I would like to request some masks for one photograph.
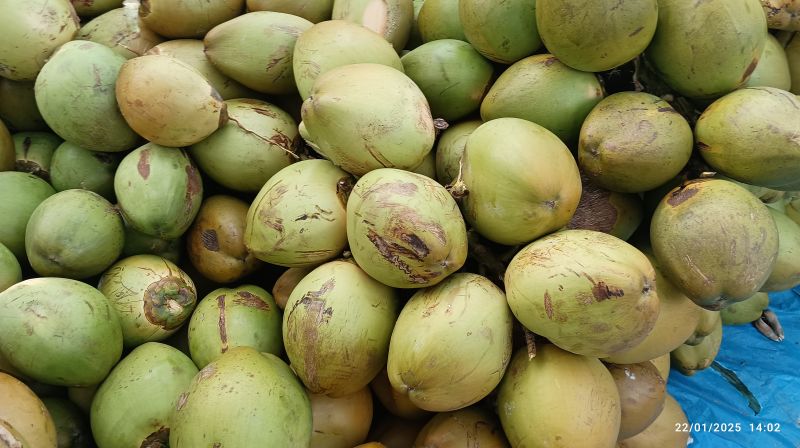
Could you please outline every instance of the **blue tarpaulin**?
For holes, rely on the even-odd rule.
[[[723,340],[716,361],[723,367],[733,371],[754,396],[762,408],[758,415],[748,404],[748,399],[742,394],[718,371],[710,368],[688,378],[673,369],[668,380],[668,390],[681,405],[693,429],[688,448],[800,448],[800,287],[793,290],[770,294],[770,307],[778,315],[785,333],[785,341],[771,342],[750,325],[723,326]]]

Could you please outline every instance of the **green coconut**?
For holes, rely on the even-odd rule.
[[[281,327],[282,316],[272,296],[262,288],[251,285],[244,285],[230,289],[217,289],[206,296],[198,305],[189,323],[188,330],[189,347],[192,359],[199,368],[203,368],[210,363],[216,360],[230,349],[241,346],[251,347],[263,353],[281,354],[283,350]]]
[[[127,223],[137,231],[164,239],[174,239],[182,235],[189,227],[199,211],[203,194],[202,180],[193,162],[183,150],[169,148],[149,143],[128,154],[121,162],[115,175],[114,187],[120,209]]]
[[[236,281],[258,270],[263,264],[245,247],[244,238],[249,205],[240,199],[224,195],[215,195],[205,199],[195,220],[187,233],[187,250],[190,262],[204,277],[218,283],[228,283]]]
[[[511,64],[533,54],[541,47],[542,43],[538,32],[535,18],[536,0],[507,0],[499,3],[493,0],[459,0],[459,17],[466,39],[484,56],[493,61],[505,64]]]
[[[47,124],[62,138],[76,145],[93,150],[111,152],[125,151],[135,146],[140,138],[128,125],[119,110],[115,93],[116,80],[125,59],[102,44],[85,41],[73,41],[62,46],[45,65],[36,81],[35,90],[37,104]]]
[[[761,318],[763,311],[769,307],[769,294],[764,292],[760,292],[743,301],[735,303],[720,311],[720,315],[723,325],[739,325],[751,323]]]
[[[73,189],[57,193],[46,199],[35,209],[26,226],[25,245],[27,255],[33,269],[41,276],[59,277],[83,279],[99,274],[109,267],[121,254],[124,241],[124,224],[118,211],[110,202],[94,192],[78,189]]]
[[[788,91],[791,89],[791,75],[787,56],[782,45],[772,34],[768,34],[765,45],[757,66],[745,84],[746,87],[772,87]]]
[[[334,0],[331,18],[335,20],[343,20],[353,22],[363,26],[382,36],[398,51],[402,50],[408,41],[411,29],[411,25],[414,19],[413,2],[406,0]]]
[[[24,172],[33,174],[47,181],[50,181],[50,167],[53,155],[57,148],[63,141],[59,136],[50,132],[24,132],[13,134],[12,138],[14,145],[16,159],[15,164],[16,171]]]
[[[44,404],[30,388],[13,376],[0,372],[0,393],[4,398],[0,406],[0,446],[10,448],[26,448],[30,447],[57,448],[57,441],[56,428],[52,418]]]
[[[398,391],[393,388],[389,379],[386,367],[370,382],[370,387],[375,397],[391,415],[404,419],[419,420],[430,416],[431,412],[421,409],[413,403],[407,393]]]
[[[292,164],[270,178],[253,201],[247,214],[244,235],[244,244],[255,257],[272,264],[290,267],[301,267],[313,265],[336,258],[347,246],[346,214],[347,196],[354,182],[352,176],[325,160],[313,159]]]
[[[717,319],[713,331],[708,335],[704,337],[695,345],[684,344],[671,352],[671,366],[675,368],[685,375],[690,376],[701,370],[708,368],[714,360],[719,351],[723,334],[722,323],[722,319]]]
[[[132,59],[122,65],[116,85],[116,97],[123,116],[133,130],[153,143],[170,147],[183,147],[199,142],[217,130],[227,119],[225,104],[220,96],[203,75],[191,66],[175,58],[163,55],[148,55]]]
[[[205,54],[215,67],[227,76],[256,91],[269,94],[286,94],[295,92],[296,88],[293,72],[293,54],[296,41],[301,34],[313,26],[311,22],[303,18],[288,14],[268,11],[258,11],[245,14],[214,27],[204,38]]]
[[[493,85],[482,102],[480,111],[482,119],[486,121],[503,117],[513,117],[528,120],[540,125],[554,133],[567,144],[577,142],[582,124],[589,113],[604,98],[603,90],[595,74],[575,70],[565,65],[549,54],[539,54],[521,60],[504,71]]]
[[[472,444],[481,448],[509,448],[508,443],[496,415],[477,406],[467,408],[451,412],[437,414],[424,426],[417,436],[413,447],[455,448]]]
[[[182,393],[187,389],[198,372],[197,368],[188,357],[177,349],[161,343],[149,342],[134,349],[114,368],[98,389],[92,402],[90,415],[92,431],[96,442],[100,448],[153,447],[166,446],[169,439],[172,413],[178,403]]]
[[[581,229],[598,231],[610,234],[623,240],[628,240],[642,222],[644,213],[642,200],[635,194],[613,192],[599,187],[583,175],[581,176],[582,186],[581,199],[574,214],[565,228],[570,229]]]
[[[0,41],[5,43],[0,54],[0,77],[18,81],[33,81],[54,51],[74,37],[79,27],[79,20],[69,0],[32,0],[23,2],[3,2],[0,8]]]
[[[430,151],[423,160],[421,164],[408,171],[410,171],[430,178],[436,180],[436,157],[433,151]]]
[[[800,189],[800,139],[797,135],[797,123],[800,118],[800,99],[786,91],[770,87],[757,87],[737,90],[719,99],[706,109],[697,121],[695,135],[700,154],[711,167],[725,175],[744,183],[788,191]],[[751,148],[760,148],[756,152]]]
[[[203,36],[216,26],[222,23],[233,19],[242,13],[245,5],[245,0],[189,1],[151,0],[140,0],[138,14],[144,24],[157,33],[170,39],[185,38],[199,38]]]
[[[629,193],[642,192],[654,189],[678,175],[687,163],[692,153],[694,140],[691,128],[685,119],[661,98],[644,92],[621,92],[609,96],[598,103],[586,118],[581,128],[578,150],[578,161],[582,170],[594,183],[609,190]]]
[[[400,71],[384,65],[370,63],[349,65],[331,69],[319,77],[302,107],[302,125],[307,135],[303,136],[315,150],[346,171],[359,177],[376,168],[412,169],[420,164],[433,147],[435,136],[434,124],[428,103],[423,93],[415,83]]]
[[[625,439],[644,431],[659,415],[665,406],[666,388],[666,381],[661,376],[657,368],[649,360],[641,363],[624,365],[612,364],[606,366],[614,379],[620,396],[621,412],[621,419],[619,439]]]
[[[666,195],[659,204],[651,219],[650,238],[654,253],[660,264],[664,275],[697,304],[711,310],[718,310],[733,302],[744,300],[757,292],[769,277],[778,255],[778,231],[767,207],[745,189],[730,182],[717,179],[701,179],[687,182]]]
[[[473,131],[484,123],[480,120],[471,120],[462,122],[449,126],[439,137],[435,153],[436,178],[443,185],[447,185],[452,183],[458,178],[461,168],[461,160],[469,137]]]
[[[408,395],[412,403],[425,410],[440,412],[457,410],[475,403],[487,396],[500,383],[512,354],[512,329],[513,317],[503,292],[486,278],[475,274],[461,273],[452,275],[437,285],[415,293],[402,309],[394,328],[389,348],[387,369],[390,382],[395,390]]]
[[[690,441],[690,431],[677,431],[676,428],[686,428],[690,427],[689,422],[679,403],[667,392],[665,399],[664,408],[653,423],[650,424],[646,429],[635,436],[619,441],[617,448],[651,448],[656,447],[673,448],[685,448]]]
[[[131,2],[123,8],[114,9],[94,18],[81,27],[75,39],[91,41],[102,44],[110,48],[117,54],[128,60],[143,55],[150,49],[156,45],[162,43],[165,39],[157,34],[145,25],[137,14],[136,8],[139,2]]]
[[[265,183],[279,171],[297,160],[296,149],[300,141],[296,122],[288,113],[276,106],[261,100],[249,99],[226,100],[227,113],[230,119],[220,129],[206,139],[191,146],[190,154],[204,173],[220,185],[237,191],[258,192]]]
[[[271,354],[263,354],[249,347],[235,347],[200,371],[180,398],[170,419],[169,446],[173,448],[194,448],[216,444],[222,447],[239,447],[262,446],[266,440],[275,447],[309,447],[312,430],[312,413],[309,398],[297,378],[283,361]]]
[[[426,0],[413,0],[413,10],[414,16],[410,31],[408,43],[406,45],[406,50],[410,50],[415,48],[422,44],[422,39],[420,34],[419,25],[419,20],[418,20],[420,11]]]
[[[4,122],[0,118],[0,172],[5,171],[10,171],[15,169],[15,162],[16,158],[15,149],[15,145],[10,132]],[[0,101],[2,101],[1,97]]]
[[[17,283],[22,282],[22,272],[19,262],[13,253],[4,245],[0,242],[0,293]]]
[[[202,74],[220,95],[225,100],[252,97],[256,93],[222,73],[214,66],[205,54],[205,46],[202,40],[194,39],[177,39],[160,43],[149,49],[146,54],[166,55],[178,59],[194,68]]]
[[[371,278],[354,263],[347,261],[332,261],[320,266],[303,278],[293,290],[284,310],[282,327],[285,350],[293,369],[311,393],[339,397],[353,393],[368,385],[386,363],[392,329],[399,313],[396,292],[391,288]]]
[[[723,95],[740,87],[745,83],[757,65],[767,39],[767,23],[759,0],[711,0],[700,2],[689,2],[682,0],[658,0],[658,22],[655,34],[645,53],[647,60],[666,83],[680,94],[695,98],[713,98]]]
[[[126,223],[125,230],[125,241],[122,256],[127,257],[135,255],[149,254],[156,255],[169,260],[177,264],[183,252],[182,238],[170,239],[164,239],[144,234],[134,229]]]
[[[293,60],[293,71],[298,91],[303,100],[307,99],[317,78],[326,72],[339,66],[362,63],[373,63],[386,65],[402,71],[403,66],[397,53],[389,43],[378,34],[358,24],[342,20],[332,20],[316,24],[302,34],[296,41]]]
[[[295,15],[303,18],[313,23],[318,23],[330,19],[332,11],[334,0],[246,0],[247,11],[272,11]]]
[[[197,301],[197,292],[193,282],[184,271],[170,261],[154,255],[135,255],[121,260],[106,270],[100,279],[98,288],[107,298],[119,316],[123,335],[123,339],[125,347],[135,347],[147,342],[161,341],[173,334],[188,320],[194,309]]]
[[[367,437],[371,425],[373,414],[373,405],[372,394],[367,386],[356,392],[337,398],[332,398],[325,395],[315,394],[309,394],[313,417],[313,429],[310,446],[317,448],[351,448],[357,444],[364,442]]]
[[[119,154],[106,152],[92,151],[69,142],[63,142],[53,153],[50,166],[50,179],[53,186],[58,192],[70,189],[83,189],[92,191],[112,201],[114,197],[113,181],[116,170],[122,158]]]
[[[428,177],[405,171],[387,168],[372,171],[358,180],[347,202],[347,236],[354,259],[371,276],[382,283],[397,288],[420,288],[434,285],[462,267],[466,260],[467,252],[467,240],[465,223],[455,201],[443,186]]]
[[[455,39],[463,41],[467,41],[459,14],[459,0],[427,0],[422,4],[417,21],[421,40],[425,43],[437,40],[446,39]]]
[[[581,195],[581,180],[577,165],[568,148],[552,133],[543,127],[531,122],[516,118],[499,118],[483,124],[469,135],[462,161],[462,181],[469,193],[462,203],[465,218],[482,236],[501,244],[511,245],[529,242],[541,236],[564,227],[569,222],[578,206]]]
[[[68,279],[42,277],[23,281],[0,293],[0,318],[4,323],[4,334],[0,341],[0,352],[21,373],[43,383],[61,386],[88,386],[101,382],[120,358],[122,351],[122,333],[117,315],[101,292],[85,283]]]
[[[81,386],[67,388],[67,396],[69,400],[81,409],[85,415],[89,415],[93,398],[100,384],[95,384],[95,385],[80,387]]]
[[[630,348],[613,354],[602,361],[618,364],[631,364],[644,362],[667,354],[678,347],[693,335],[705,310],[699,307],[663,275],[661,266],[656,258],[652,254],[652,250],[648,248],[643,251],[654,268],[656,275],[657,294],[659,305],[659,313],[653,328],[642,341]]]
[[[113,9],[118,8],[123,6],[123,0],[70,0],[77,14],[82,17],[96,16]]]
[[[309,267],[295,268],[289,268],[280,275],[274,284],[272,290],[272,295],[279,309],[283,310],[288,300],[291,293],[299,282],[318,265],[314,265]]]
[[[692,334],[685,342],[686,345],[694,346],[702,342],[705,337],[710,335],[713,333],[721,318],[721,311],[715,311],[702,309],[699,321]]]
[[[25,230],[30,217],[39,204],[50,196],[56,193],[52,186],[44,180],[31,174],[12,171],[0,172],[0,244],[4,245],[20,260],[26,259],[25,244]]]
[[[775,291],[781,291],[790,289],[800,284],[800,226],[794,221],[783,213],[771,207],[768,209],[774,220],[778,231],[779,243],[777,258],[769,277],[759,290],[764,292]]]
[[[418,85],[428,101],[432,116],[450,121],[455,121],[473,112],[477,111],[493,77],[493,66],[484,58],[467,42],[451,39],[441,39],[423,44],[405,55],[401,59],[406,75]]]
[[[617,0],[604,0],[588,2],[577,0],[536,0],[536,17],[537,29],[544,44],[561,62],[575,69],[588,72],[597,72],[609,70],[631,61],[646,49],[655,32],[658,18],[659,4],[658,0],[644,0],[618,3]]]
[[[654,327],[659,311],[659,303],[654,269],[646,256],[634,247],[615,237],[600,232],[585,230],[565,230],[537,240],[522,249],[512,260],[505,274],[505,282],[508,302],[517,319],[528,329],[547,338],[561,348],[586,356],[603,357],[632,348],[642,341]]]
[[[549,344],[537,345],[537,354],[532,360],[524,349],[517,351],[500,386],[497,401],[498,412],[503,429],[512,447],[544,448],[549,447],[594,448],[614,448],[620,428],[621,414],[621,403],[613,377],[599,360],[570,353]]]
[[[41,399],[53,420],[56,429],[57,443],[57,448],[90,448],[94,446],[92,433],[87,417],[79,407],[66,398],[52,397],[45,397]]]
[[[18,131],[47,131],[48,127],[41,115],[36,104],[34,88],[35,84],[33,81],[29,82],[19,82],[0,77],[0,117],[10,129]]]

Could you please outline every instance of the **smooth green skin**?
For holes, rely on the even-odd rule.
[[[794,37],[785,48],[785,52],[790,71],[791,85],[790,91],[796,95],[800,94],[800,38],[796,33]]]
[[[145,254],[157,255],[174,263],[178,263],[182,255],[183,241],[181,238],[167,240],[147,235],[135,230],[126,224],[125,229],[125,242],[122,255],[126,257]]]
[[[15,150],[15,146],[11,134],[2,119],[0,119],[0,172],[14,170],[16,157]]]
[[[62,138],[86,149],[109,152],[120,152],[133,148],[140,138],[128,125],[118,107],[115,91],[116,80],[122,66],[127,61],[104,45],[87,41],[73,41],[62,46],[47,63],[37,78],[35,85],[35,94],[38,107],[47,124]],[[87,83],[87,78],[94,81]]]
[[[666,83],[680,94],[693,98],[714,98],[725,94],[743,85],[757,65],[766,41],[767,22],[759,0],[711,0],[700,2],[690,2],[682,0],[659,0],[658,22],[655,34],[645,54],[647,59]]]
[[[604,357],[632,348],[641,342],[654,327],[659,313],[659,303],[654,269],[646,256],[634,247],[617,238],[600,232],[585,230],[565,230],[537,240],[522,249],[511,261],[505,275],[506,292],[509,305],[517,318],[526,328],[549,339],[558,346],[571,352],[587,356]]]
[[[318,23],[330,19],[334,1],[332,0],[246,0],[247,11],[272,11],[295,15],[306,19],[314,23]]]
[[[48,397],[43,397],[42,400],[54,422],[56,431],[58,448],[89,448],[93,447],[91,430],[88,423],[88,420],[80,408],[66,398]]]
[[[242,346],[251,347],[263,353],[271,353],[279,357],[283,350],[283,345],[281,327],[282,315],[271,294],[259,287],[251,285],[244,285],[236,288],[228,289],[223,288],[214,290],[199,303],[189,323],[188,332],[189,347],[192,359],[199,369],[216,360],[231,348]]]
[[[21,282],[23,278],[21,268],[19,262],[12,252],[4,245],[0,242],[0,293],[17,283]]]
[[[25,240],[26,253],[33,269],[41,276],[83,279],[99,274],[109,267],[121,254],[124,241],[124,224],[119,213],[110,202],[92,191],[74,189],[57,193],[46,199],[34,210],[26,227]]]
[[[245,0],[217,0],[212,2],[197,0],[182,1],[164,0],[148,0],[145,5],[139,4],[139,16],[142,21],[155,32],[170,39],[185,38],[201,38],[215,26],[231,20],[242,14],[245,6]],[[178,16],[182,20],[174,20]]]
[[[300,35],[295,46],[293,62],[293,71],[298,90],[303,100],[307,99],[317,78],[328,71],[341,66],[362,63],[373,63],[386,65],[402,72],[403,66],[397,53],[389,43],[378,34],[360,25],[342,20],[333,20],[319,23]]]
[[[208,81],[224,100],[239,98],[250,98],[257,94],[219,71],[211,62],[206,55],[203,41],[196,39],[177,39],[160,43],[148,50],[146,54],[158,54],[170,56],[180,60],[198,70]]]
[[[695,345],[684,344],[671,352],[671,367],[676,369],[685,375],[690,376],[701,370],[708,368],[714,360],[719,351],[723,335],[722,323],[722,319],[717,319],[712,332]]]
[[[426,43],[408,53],[401,58],[406,75],[416,83],[428,101],[432,116],[450,121],[454,121],[478,110],[484,95],[489,87],[494,70],[491,63],[480,55],[469,43],[460,40],[443,39]]]
[[[652,190],[672,179],[683,169],[692,154],[694,139],[691,127],[686,120],[661,98],[644,92],[621,92],[609,96],[600,101],[588,115],[581,127],[578,150],[578,161],[583,173],[599,186],[616,192],[635,193]]]
[[[745,84],[745,87],[772,87],[788,91],[791,89],[792,81],[787,55],[782,46],[772,34],[768,34],[767,39],[757,66]]]
[[[459,0],[459,16],[465,37],[482,55],[493,61],[505,64],[511,64],[532,54],[543,45],[537,29],[535,18],[536,0],[509,0],[499,3],[494,0]]]
[[[177,349],[165,344],[150,342],[136,348],[121,360],[98,389],[92,402],[90,414],[92,433],[99,448],[125,448],[146,446],[143,442],[152,434],[164,428],[169,429],[171,416],[182,394],[190,385],[198,372],[197,366],[187,356]]]
[[[312,393],[338,397],[351,394],[365,387],[379,373],[386,363],[391,334],[399,312],[398,296],[395,290],[371,278],[355,263],[338,260],[323,264],[305,276],[292,291],[284,309],[282,330],[285,350],[292,367],[307,389]]]
[[[33,81],[37,75],[53,52],[63,44],[71,40],[79,28],[79,20],[74,10],[66,0],[32,0],[22,3],[4,2],[0,7],[0,42],[7,42],[0,56],[0,77],[18,81]]]
[[[729,304],[749,298],[759,290],[770,275],[778,253],[778,231],[767,207],[745,189],[733,183],[717,179],[702,179],[688,182],[668,193],[658,205],[651,220],[650,237],[654,253],[662,268],[664,275],[697,304],[710,310],[719,310]]]
[[[49,129],[38,109],[35,98],[34,87],[34,82],[18,82],[0,77],[0,116],[5,122],[9,129],[13,129],[17,131],[45,131]]]
[[[107,298],[119,317],[123,335],[123,342],[126,347],[135,347],[147,342],[161,341],[173,334],[189,319],[195,307],[197,300],[196,288],[191,278],[174,263],[154,255],[137,255],[119,260],[105,271],[99,281],[98,288]]]
[[[405,47],[410,35],[412,23],[414,19],[413,2],[406,0],[383,0],[379,1],[369,0],[335,0],[333,6],[331,17],[334,20],[344,20],[356,23],[375,32],[391,43],[394,49],[399,52]]]
[[[465,218],[481,235],[500,244],[511,245],[525,243],[561,228],[569,222],[579,204],[581,193],[581,182],[577,164],[566,146],[553,134],[542,127],[528,121],[515,118],[501,118],[484,123],[469,136],[463,157],[462,179],[469,193],[462,203]]]
[[[420,288],[435,285],[464,265],[467,255],[467,240],[465,223],[455,201],[443,186],[428,177],[405,171],[387,168],[373,171],[359,179],[348,200],[347,207],[347,236],[354,259],[370,276],[387,285],[398,288]]]
[[[575,69],[588,72],[606,71],[632,60],[646,49],[656,30],[659,5],[657,0],[641,0],[630,2],[619,2],[615,0],[597,0],[590,2],[578,0],[536,0],[536,20],[538,32],[546,48],[565,64]]]
[[[292,94],[296,89],[293,71],[293,54],[296,41],[299,36],[313,26],[313,23],[303,18],[288,14],[268,11],[256,11],[234,18],[213,28],[204,38],[206,56],[223,74],[258,92],[270,94]]]
[[[768,308],[769,304],[769,295],[765,292],[760,292],[741,302],[735,303],[720,311],[720,315],[722,320],[723,325],[740,325],[750,323],[756,321],[761,317],[764,310]]]
[[[326,72],[317,79],[308,99],[304,101],[301,112],[303,125],[313,148],[336,165],[356,176],[362,176],[372,170],[382,168],[412,169],[420,164],[433,147],[435,138],[435,130],[428,103],[422,91],[412,80],[401,72],[385,65],[367,63],[338,67]]]
[[[426,0],[421,7],[417,21],[421,38],[423,43],[444,39],[455,39],[463,41],[467,41],[459,14],[459,0]]]
[[[202,180],[194,164],[184,150],[164,147],[150,142],[130,153],[122,160],[115,174],[114,187],[119,206],[126,221],[132,228],[144,234],[170,240],[178,238],[188,229],[199,211],[203,195]]]
[[[655,270],[659,310],[658,316],[653,328],[641,342],[629,349],[615,353],[603,359],[603,361],[618,364],[633,364],[652,360],[669,353],[681,345],[693,335],[705,311],[694,303],[671,282],[663,276],[660,265],[648,248],[643,251]]]
[[[28,221],[34,210],[43,200],[56,193],[51,185],[42,179],[31,174],[12,171],[0,172],[0,243],[6,246],[20,260],[26,259],[25,244],[25,231]]]
[[[550,54],[541,54],[526,58],[514,64],[503,72],[486,95],[481,105],[480,112],[482,119],[486,121],[503,117],[513,117],[528,120],[547,128],[568,145],[577,141],[584,119],[603,98],[603,91],[595,74],[574,70],[563,64]]]
[[[52,184],[57,191],[62,191],[70,189],[83,189],[92,191],[109,200],[113,200],[114,196],[113,184],[115,172],[122,158],[118,153],[105,153],[86,149],[69,142],[64,142],[54,151],[50,164],[50,179]]]
[[[279,171],[297,160],[294,154],[299,137],[296,122],[290,115],[278,107],[264,101],[251,99],[226,100],[227,112],[230,119],[209,137],[191,146],[189,152],[203,172],[220,185],[237,191],[250,192],[258,192],[267,181]]]
[[[779,291],[790,289],[800,284],[800,226],[785,214],[773,208],[768,208],[777,227],[779,240],[779,246],[777,258],[769,277],[760,290],[764,292]]]
[[[94,16],[101,14],[113,9],[118,8],[123,6],[123,0],[92,0],[88,1],[84,0],[70,0],[77,14],[83,17]]]
[[[598,187],[582,176],[582,189],[581,198],[574,215],[566,226],[567,229],[580,229],[593,230],[607,233],[623,240],[628,240],[642,222],[644,213],[642,201],[638,195],[614,192]]]
[[[794,195],[787,198],[784,209],[785,214],[797,223],[800,224],[800,196],[797,196],[797,193],[794,193]]]
[[[433,287],[420,290],[405,304],[398,318],[390,341],[387,371],[392,387],[398,392],[408,395],[411,402],[420,408],[431,411],[444,412],[464,408],[486,397],[500,382],[512,355],[512,330],[513,316],[502,291],[485,277],[469,273],[456,273]]]
[[[800,173],[800,124],[800,99],[788,92],[770,87],[757,87],[737,90],[717,100],[702,113],[695,126],[695,135],[700,154],[713,169],[744,183],[788,191],[796,190]]]
[[[78,387],[67,387],[67,397],[86,414],[90,414],[91,404],[93,399],[100,384],[90,385],[92,386]]]
[[[337,257],[347,245],[346,222],[346,192],[340,190],[340,184],[352,185],[354,178],[327,160],[313,159],[292,164],[275,174],[263,187],[252,203],[246,217],[246,226],[243,243],[256,258],[277,265],[291,267],[311,266]]]
[[[43,383],[60,386],[87,386],[101,382],[120,358],[122,351],[122,334],[118,318],[102,293],[87,284],[69,279],[41,277],[20,282],[0,294],[0,318],[4,323],[4,333],[0,343],[0,351],[14,367],[24,374]]]
[[[744,183],[718,173],[715,173],[714,177],[732,182],[746,189],[755,196],[763,203],[780,211],[785,212],[785,203],[784,199],[788,197],[791,193],[772,189],[765,187],[757,186]]]
[[[713,332],[721,318],[721,311],[714,311],[702,309],[698,323],[693,333],[684,343],[692,346],[697,345],[707,336]]]
[[[621,404],[614,379],[604,365],[596,359],[572,354],[549,344],[537,344],[537,355],[531,360],[524,348],[517,351],[499,388],[497,409],[503,429],[512,447],[542,448],[549,447],[594,448],[615,448],[621,420]]]
[[[140,19],[136,21],[135,8],[132,12],[130,7],[111,10],[94,18],[81,27],[75,39],[87,40],[102,44],[110,48],[117,54],[128,60],[142,55],[154,46],[165,41],[165,39],[148,28]]]
[[[446,185],[450,184],[456,180],[460,171],[460,163],[469,137],[483,122],[480,120],[471,120],[458,123],[450,126],[440,135],[435,151],[436,159],[436,178],[442,185]]]
[[[421,164],[411,170],[412,172],[423,175],[432,179],[436,180],[436,159],[435,155],[433,151],[430,151]]]
[[[50,167],[53,155],[57,148],[63,141],[59,136],[50,132],[23,132],[14,134],[12,137],[14,144],[16,160],[15,163],[17,171],[28,172],[36,175],[46,180],[50,181]]]
[[[271,354],[262,354],[249,347],[235,347],[200,371],[180,400],[172,415],[169,446],[173,448],[186,448],[209,447],[215,442],[221,447],[251,447],[262,446],[266,440],[274,447],[309,447],[312,430],[312,414],[309,398],[297,378],[283,361]]]
[[[414,15],[412,23],[408,42],[405,49],[408,50],[414,49],[423,43],[419,27],[419,20],[418,20],[421,9],[425,2],[425,0],[413,0],[413,13]]]

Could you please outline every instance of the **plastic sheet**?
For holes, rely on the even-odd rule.
[[[673,369],[668,382],[668,390],[681,404],[693,429],[688,448],[800,448],[800,287],[793,290],[770,294],[770,308],[778,315],[785,333],[785,340],[779,343],[770,341],[759,333],[751,325],[727,326],[723,328],[722,346],[716,360],[722,366],[734,372],[755,397],[762,408],[758,415],[749,407],[747,398],[742,394],[716,370],[709,368],[691,377],[684,376]]]

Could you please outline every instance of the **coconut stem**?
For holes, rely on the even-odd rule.
[[[528,356],[529,360],[533,360],[535,358],[536,354],[535,334],[531,332],[525,327],[524,332],[525,338]]]
[[[462,179],[463,163],[463,154],[459,161],[459,168],[458,173],[454,181],[450,184],[446,186],[447,191],[457,200],[467,196],[469,192],[465,184]]]

